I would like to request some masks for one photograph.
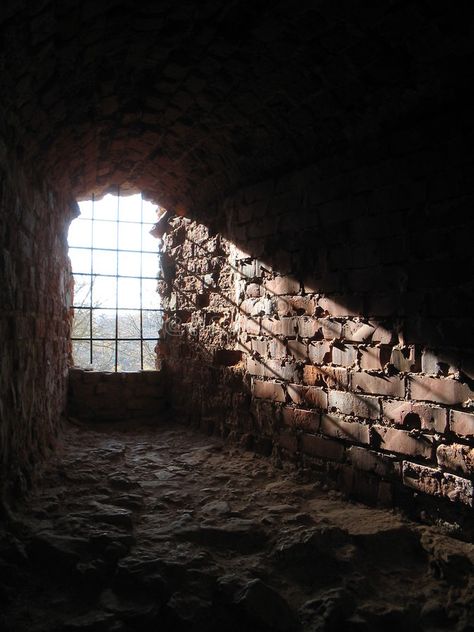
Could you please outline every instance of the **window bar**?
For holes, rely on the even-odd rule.
[[[116,261],[116,276],[115,280],[116,284],[115,309],[115,373],[118,369],[118,287],[119,265],[119,255],[118,251],[119,247],[119,223],[120,201],[120,185],[117,185],[117,213],[116,236],[116,246],[117,250]]]
[[[142,371],[144,367],[143,362],[144,355],[143,352],[143,304],[142,296],[143,286],[143,277],[142,279],[143,271],[143,196],[141,193],[140,208],[140,274],[140,310],[139,314],[140,324],[140,367]]]
[[[94,221],[95,199],[95,195],[93,192],[92,196],[91,215],[91,236],[90,259],[90,298],[89,321],[89,325],[90,329],[89,333],[89,337],[90,365],[93,366],[93,312],[92,308],[93,304],[93,263],[94,231]]]

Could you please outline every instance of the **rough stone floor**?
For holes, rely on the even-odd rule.
[[[351,631],[474,630],[473,546],[453,539],[430,527],[416,525],[396,513],[351,503],[293,472],[275,469],[268,460],[181,427],[103,427],[72,426],[66,429],[63,445],[44,477],[44,483],[18,517],[14,535],[0,535],[0,629],[11,632],[78,631],[236,631],[337,630]]]

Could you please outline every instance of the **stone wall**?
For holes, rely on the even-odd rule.
[[[72,368],[69,372],[68,415],[82,420],[101,421],[134,421],[156,419],[165,408],[165,403],[162,374],[158,371],[123,372],[111,373]]]
[[[66,241],[67,227],[72,215],[72,206],[59,198],[45,185],[40,185],[17,165],[4,146],[0,144],[0,291],[0,339],[2,343],[0,364],[0,497],[14,497],[25,490],[30,483],[35,467],[54,442],[65,400],[69,338],[70,275]]]
[[[169,314],[162,351],[169,376],[174,404],[179,415],[208,429],[232,436],[261,451],[321,470],[354,496],[389,504],[415,498],[434,501],[434,507],[473,507],[474,449],[473,334],[469,306],[473,296],[471,255],[473,187],[465,140],[459,135],[427,148],[406,142],[413,130],[407,130],[389,159],[385,151],[397,141],[395,134],[372,148],[250,187],[227,199],[207,223],[210,228],[180,217],[170,221],[164,243],[162,293]],[[447,170],[445,154],[457,146],[457,158]]]

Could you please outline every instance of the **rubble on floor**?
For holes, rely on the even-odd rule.
[[[7,531],[0,532],[0,630],[7,632],[134,632],[154,630],[209,632],[225,629],[229,632],[311,631],[446,630],[474,630],[474,545],[457,540],[431,527],[419,525],[392,511],[371,508],[348,501],[300,472],[275,469],[269,460],[175,425],[160,427],[103,424],[98,426],[71,425],[65,431],[62,447],[44,475],[42,486],[34,491]]]

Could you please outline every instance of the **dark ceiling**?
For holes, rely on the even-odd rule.
[[[0,10],[0,74],[1,82],[0,127],[7,151],[31,164],[58,187],[80,197],[115,185],[142,190],[166,207],[192,212],[223,197],[241,185],[302,166],[384,135],[396,133],[398,124],[416,126],[416,121],[462,101],[472,75],[473,47],[472,9],[462,3],[373,0],[369,2],[305,0],[265,2],[261,0],[246,1],[106,0],[26,0],[2,3]]]

